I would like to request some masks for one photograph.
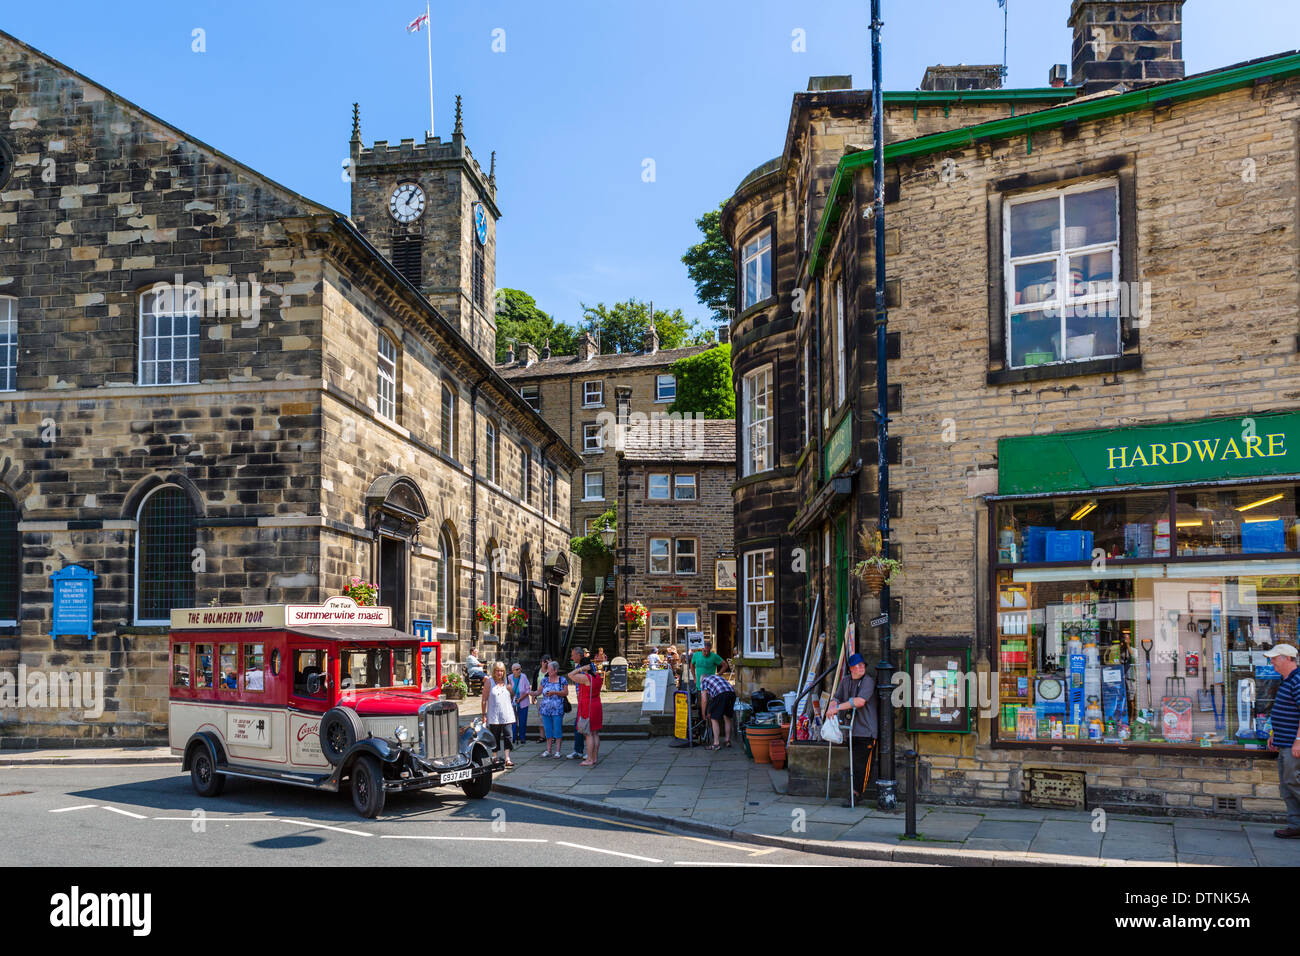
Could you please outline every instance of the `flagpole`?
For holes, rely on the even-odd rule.
[[[429,77],[430,115],[430,129],[429,134],[431,138],[434,134],[434,107],[431,41],[432,30],[429,1],[426,0],[426,21]]]

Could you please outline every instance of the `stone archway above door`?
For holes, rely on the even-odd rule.
[[[430,514],[427,502],[417,483],[409,475],[389,474],[376,479],[366,492],[365,501],[367,514],[373,530],[387,532],[403,537],[412,537],[418,532],[419,526]]]

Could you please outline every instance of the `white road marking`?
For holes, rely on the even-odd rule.
[[[93,808],[99,805],[87,804],[69,807],[57,808],[52,808],[47,812],[56,813],[61,813]]]
[[[107,805],[102,805],[102,809],[117,813],[134,819],[143,820],[148,818],[146,816],[138,814]]]
[[[303,826],[311,828],[318,828],[353,835],[366,837],[373,836],[371,833],[323,824],[306,821],[302,821],[284,818],[274,818],[281,822]]]
[[[416,835],[381,835],[381,839],[437,840],[448,841],[510,842],[515,843],[546,843],[550,841],[540,838],[516,838],[494,837],[444,836]]]
[[[830,864],[780,864],[718,861],[674,861],[674,865],[691,866],[711,866],[776,868],[825,866]]]
[[[614,851],[606,849],[571,843],[563,841],[556,841],[557,845],[610,855],[627,858],[650,863],[662,863],[663,861],[659,859]]]

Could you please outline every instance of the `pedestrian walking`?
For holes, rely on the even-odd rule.
[[[534,689],[532,696],[535,699],[538,695],[538,689],[547,675],[550,663],[552,659],[549,654],[543,654],[539,668],[533,685]],[[547,739],[543,728],[539,733],[539,742],[545,742]]]
[[[1297,648],[1289,643],[1276,643],[1265,655],[1283,678],[1276,692],[1270,714],[1272,732],[1270,747],[1278,752],[1278,771],[1280,792],[1287,809],[1286,826],[1274,831],[1275,837],[1286,839],[1300,839],[1300,667],[1297,660]]]
[[[563,736],[562,724],[564,713],[563,705],[568,693],[568,682],[558,674],[558,665],[555,660],[548,661],[546,674],[539,680],[538,688],[532,692],[534,697],[540,697],[538,709],[542,724],[546,749],[543,756],[559,758]]]
[[[517,662],[512,665],[512,670],[509,682],[514,705],[515,717],[513,736],[513,743],[517,745],[525,744],[527,740],[527,723],[532,687],[520,664]]]
[[[584,734],[587,757],[579,766],[592,767],[597,764],[599,745],[599,732],[603,725],[603,710],[600,696],[603,684],[603,677],[597,665],[590,658],[582,658],[578,667],[567,676],[578,686],[578,698],[576,727],[578,732]]]
[[[504,663],[499,661],[493,664],[491,677],[485,679],[481,701],[483,717],[495,739],[494,758],[504,747],[506,767],[514,766],[510,754],[512,747],[511,740],[515,719],[513,702]]]
[[[711,674],[701,680],[700,690],[702,710],[705,710],[712,726],[713,742],[707,749],[714,751],[718,750],[723,746],[732,747],[733,717],[736,700],[736,695],[733,687],[721,674]],[[721,733],[724,726],[726,732],[724,738]]]

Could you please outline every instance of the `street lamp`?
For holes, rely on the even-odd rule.
[[[602,542],[606,548],[612,550],[616,537],[617,531],[613,528],[606,527],[601,530],[601,538]]]

